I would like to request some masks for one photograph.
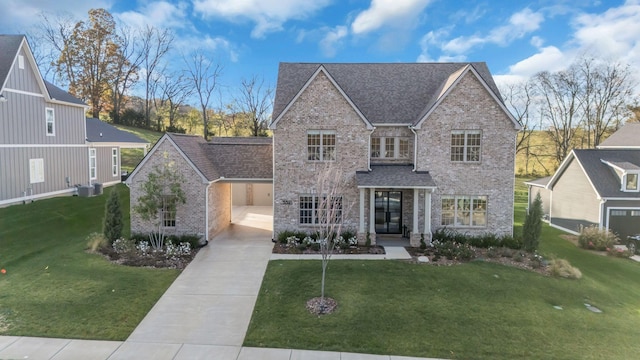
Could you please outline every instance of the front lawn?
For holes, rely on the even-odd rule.
[[[540,250],[547,257],[565,258],[582,271],[583,277],[579,280],[558,279],[523,270],[477,261],[461,265],[446,267],[413,264],[395,261],[332,261],[327,272],[327,295],[338,301],[338,308],[333,314],[321,317],[310,315],[305,308],[306,300],[319,295],[321,266],[319,261],[270,261],[244,345],[249,346],[328,350],[354,352],[462,359],[513,359],[520,358],[543,359],[636,359],[640,341],[637,330],[640,323],[640,264],[630,260],[596,255],[580,249],[559,237],[562,232],[544,225]],[[520,231],[525,209],[522,187],[516,189],[516,231]],[[604,312],[599,314],[588,311],[584,303],[596,306]]]
[[[13,206],[0,209],[0,268],[6,269],[6,274],[0,274],[0,335],[57,337],[82,339],[125,340],[178,275],[180,271],[128,267],[111,264],[100,255],[85,253],[86,237],[89,233],[101,231],[105,202],[113,187],[105,189],[105,195],[90,198],[64,197],[37,201],[30,204]],[[125,232],[129,233],[129,191],[124,185],[118,185],[126,227]]]

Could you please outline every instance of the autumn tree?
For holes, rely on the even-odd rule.
[[[111,84],[112,106],[111,117],[113,122],[117,124],[121,123],[121,115],[126,98],[126,95],[130,89],[139,80],[139,71],[143,58],[139,38],[134,30],[128,27],[123,27],[119,29],[116,40],[120,50],[115,59],[114,65],[115,69],[113,80]]]
[[[198,99],[201,110],[204,138],[209,140],[209,118],[208,109],[214,93],[217,88],[219,78],[222,72],[222,67],[219,63],[215,63],[205,56],[203,52],[199,51],[194,51],[188,58],[184,56],[185,71],[185,75],[189,80],[195,94]]]
[[[116,38],[116,24],[111,14],[104,9],[92,9],[88,12],[89,17],[88,21],[81,21],[76,23],[70,38],[66,39],[57,64],[57,73],[68,81],[70,93],[89,103],[91,116],[98,118],[108,102],[111,85],[116,75],[116,64],[121,55],[121,51]]]
[[[266,131],[273,100],[273,88],[264,84],[264,79],[259,76],[255,75],[248,79],[242,79],[240,88],[235,102],[240,112],[247,117],[252,136],[266,136]]]
[[[159,88],[161,95],[160,107],[166,109],[169,120],[169,128],[174,129],[178,127],[177,122],[177,117],[180,106],[184,104],[191,95],[192,95],[193,91],[189,81],[183,74],[177,73],[171,73],[164,76],[159,84]]]
[[[142,67],[144,68],[143,77],[145,88],[145,119],[147,127],[151,128],[151,109],[153,101],[155,100],[157,87],[161,76],[158,73],[162,64],[162,60],[170,49],[175,36],[167,29],[161,29],[148,25],[141,31],[142,51]],[[161,123],[158,121],[158,130],[161,131]]]

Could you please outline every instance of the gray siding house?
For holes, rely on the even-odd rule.
[[[52,196],[75,193],[77,184],[88,185],[98,182],[108,185],[120,181],[119,165],[120,161],[119,147],[111,144],[104,148],[99,142],[87,142],[87,121],[85,117],[86,104],[68,93],[43,79],[37,67],[25,36],[21,35],[0,35],[0,120],[0,206]],[[113,175],[117,166],[118,176]]]
[[[613,231],[624,241],[628,235],[640,234],[640,187],[638,182],[640,175],[640,124],[631,123],[626,125],[613,134],[596,149],[573,150],[562,163],[553,176],[528,182],[530,203],[540,192],[545,213],[550,225],[577,235],[582,227],[593,226]]]

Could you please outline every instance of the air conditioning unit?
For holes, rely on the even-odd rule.
[[[94,188],[93,186],[79,186],[78,189],[78,196],[81,197],[89,197],[93,196],[93,192]]]

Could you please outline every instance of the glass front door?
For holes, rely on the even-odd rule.
[[[375,227],[376,233],[389,233],[398,234],[402,232],[402,193],[399,191],[375,191]]]

